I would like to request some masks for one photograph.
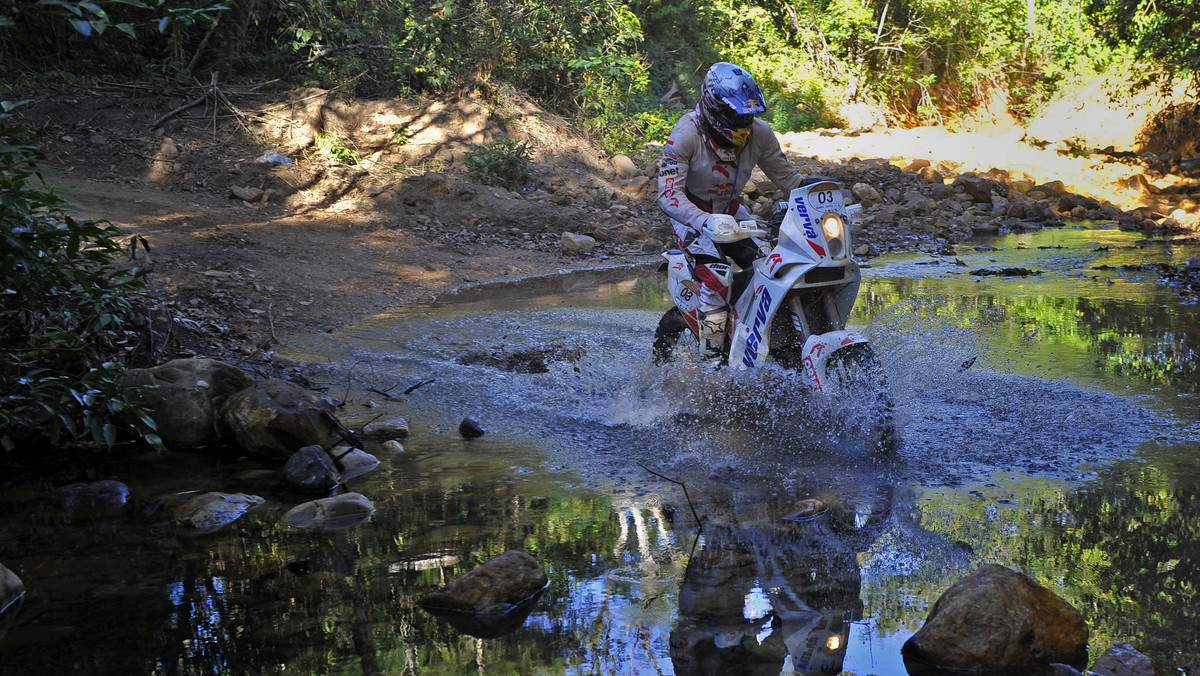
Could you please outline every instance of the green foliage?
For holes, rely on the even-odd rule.
[[[361,162],[361,157],[355,149],[346,145],[345,141],[335,135],[318,132],[313,139],[319,149],[333,158],[337,163],[358,166]]]
[[[121,231],[107,222],[74,219],[64,211],[64,201],[40,182],[35,163],[39,156],[31,138],[4,119],[15,104],[5,101],[0,116],[0,261],[0,413],[0,434],[6,449],[16,441],[45,436],[53,443],[88,440],[107,448],[116,441],[122,419],[139,420],[144,439],[157,444],[153,423],[135,402],[132,391],[122,386],[123,358],[138,345],[138,334],[128,325],[131,314],[148,300],[144,269],[128,269],[117,264],[127,254],[117,239]]]
[[[1086,10],[1099,29],[1099,34],[1109,46],[1117,47],[1129,45],[1138,57],[1152,60],[1165,69],[1172,76],[1192,78],[1193,83],[1200,81],[1200,4],[1190,0],[1090,0]]]
[[[519,143],[510,139],[503,139],[490,144],[472,144],[471,150],[465,155],[464,160],[472,176],[483,184],[501,186],[510,190],[516,190],[525,184],[530,174],[531,152],[526,142]]]

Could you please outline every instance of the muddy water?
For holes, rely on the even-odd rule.
[[[661,369],[650,365],[649,338],[666,302],[658,275],[641,269],[570,277],[411,308],[287,348],[355,424],[385,413],[403,414],[413,429],[402,454],[371,447],[383,465],[346,486],[370,497],[377,509],[368,524],[331,532],[287,529],[278,518],[301,498],[279,490],[272,467],[246,461],[151,456],[125,477],[136,503],[122,515],[67,518],[26,494],[0,497],[0,561],[21,576],[30,592],[13,625],[0,641],[0,673],[388,673],[811,673],[904,674],[898,651],[942,591],[980,563],[998,562],[1031,573],[1081,610],[1090,622],[1094,656],[1118,639],[1131,642],[1171,670],[1200,650],[1195,634],[1200,557],[1200,356],[1200,311],[1128,264],[1181,261],[1200,254],[1111,229],[1060,229],[959,247],[955,255],[896,257],[871,261],[854,320],[878,347],[896,404],[903,442],[894,456],[879,456],[860,405],[809,398],[787,372],[734,377],[688,361]],[[419,611],[414,600],[502,551],[520,548],[540,558],[552,582],[522,626],[499,639],[474,639]],[[268,501],[219,533],[197,536],[172,525],[169,510],[197,490],[262,494]],[[995,278],[970,272],[1024,266],[1041,275]],[[468,442],[456,430],[467,415],[488,433]],[[524,373],[540,353],[546,368]]]

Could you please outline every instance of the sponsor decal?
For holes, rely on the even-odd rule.
[[[824,258],[826,255],[825,249],[815,241],[818,237],[816,230],[810,218],[806,207],[802,198],[797,198],[796,201],[797,212],[800,217],[806,239],[807,242],[820,257]]]
[[[761,332],[767,322],[767,314],[772,301],[772,297],[764,285],[755,290],[756,311],[751,326],[750,335],[746,338],[747,349],[743,356],[742,362],[748,368],[753,368],[757,359],[759,347],[763,340]]]
[[[671,162],[669,167],[668,164],[664,164],[659,173],[659,177],[676,176],[678,172],[678,167],[673,165],[675,164]]]
[[[695,294],[700,294],[699,288],[695,281],[691,280],[683,280],[679,283],[688,290]]]
[[[769,271],[773,274],[776,267],[782,263],[782,256],[777,253],[772,253],[767,259],[769,266]]]
[[[724,163],[718,163],[713,165],[712,170],[714,174],[718,173],[722,174],[726,179],[731,178],[730,168]]]
[[[668,140],[664,147],[663,153],[663,157],[667,159],[673,160],[677,159],[676,150],[674,147],[674,140]]]
[[[816,370],[814,361],[811,356],[806,356],[803,360],[805,373],[812,382],[812,390],[819,392],[824,391]]]

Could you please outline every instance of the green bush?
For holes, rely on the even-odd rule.
[[[151,420],[135,402],[136,392],[121,385],[125,356],[137,349],[140,335],[129,326],[129,317],[149,301],[145,270],[118,265],[129,256],[117,239],[121,230],[104,221],[76,220],[66,213],[64,201],[42,183],[35,163],[40,158],[30,136],[5,119],[15,104],[0,101],[0,309],[0,451],[10,451],[20,443],[43,438],[56,445],[68,442],[90,442],[107,449],[117,441],[123,420],[137,420],[137,432],[152,445],[160,443]]]
[[[525,184],[531,171],[531,152],[526,142],[518,143],[511,139],[503,139],[490,144],[472,144],[471,150],[466,153],[464,160],[471,175],[480,182],[487,185],[496,185],[515,191]]]

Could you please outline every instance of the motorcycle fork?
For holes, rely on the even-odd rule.
[[[792,317],[792,323],[797,335],[798,341],[802,343],[813,334],[813,330],[808,320],[803,300],[799,294],[795,293],[788,295],[788,307]],[[823,291],[818,302],[823,305],[828,325],[827,330],[843,330],[844,322],[838,309],[834,295],[828,291]]]

